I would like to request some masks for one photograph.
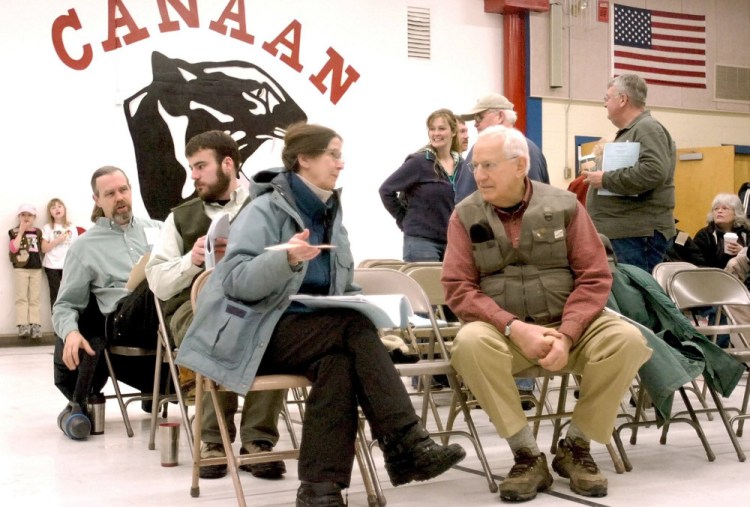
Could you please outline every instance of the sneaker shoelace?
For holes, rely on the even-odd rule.
[[[528,471],[534,467],[538,460],[538,456],[526,455],[522,455],[515,458],[515,463],[508,473],[508,477],[517,477],[525,475]]]
[[[597,465],[590,454],[589,449],[573,444],[569,446],[574,462],[584,468],[589,472],[595,474],[600,472]]]

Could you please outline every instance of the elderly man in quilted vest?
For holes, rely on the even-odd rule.
[[[528,179],[529,151],[523,135],[515,129],[498,126],[483,130],[475,145],[471,169],[479,189],[457,206],[450,220],[442,281],[450,308],[466,323],[454,340],[452,363],[490,417],[499,435],[507,440],[516,461],[500,487],[501,500],[525,502],[554,483],[544,454],[540,452],[522,409],[512,375],[537,365],[551,371],[566,371],[581,375],[580,395],[565,437],[560,442],[551,466],[560,476],[569,479],[572,491],[590,497],[606,496],[608,484],[590,455],[590,440],[606,443],[610,439],[619,405],[640,366],[652,355],[638,329],[603,311],[612,283],[604,248],[585,209],[572,193]]]

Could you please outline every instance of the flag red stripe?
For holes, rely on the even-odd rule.
[[[665,57],[653,55],[637,53],[633,53],[626,51],[614,50],[614,56],[617,57],[630,58],[655,62],[699,66],[704,66],[706,62],[702,61],[691,60],[676,58]]]
[[[652,20],[651,26],[654,28],[658,28],[674,30],[689,32],[700,32],[705,33],[705,26],[695,26],[675,24],[666,23],[660,22],[656,22]]]
[[[695,15],[679,13],[669,12],[665,11],[651,10],[652,17],[655,16],[670,18],[675,19],[681,19],[697,21],[705,21],[705,15]]]
[[[701,49],[687,48],[670,46],[666,46],[652,45],[653,46],[649,49],[654,51],[673,52],[686,54],[705,55],[705,50]]]
[[[667,69],[658,69],[648,66],[643,66],[630,64],[626,64],[621,62],[615,62],[615,68],[619,69],[636,71],[669,75],[674,76],[679,76],[701,78],[705,78],[706,76],[705,72],[698,72]]]
[[[652,33],[652,40],[665,40],[669,41],[690,43],[697,44],[705,44],[706,41],[705,38],[699,38],[683,36],[669,35],[668,34]]]
[[[644,80],[649,84],[653,84],[671,86],[676,86],[694,88],[701,88],[703,89],[707,88],[706,84],[698,83],[676,82],[673,81],[659,80],[647,78]]]

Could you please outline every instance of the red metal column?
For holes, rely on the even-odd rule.
[[[514,109],[517,113],[518,119],[515,126],[522,132],[526,133],[526,91],[525,87],[527,74],[526,61],[526,21],[527,11],[520,12],[504,12],[503,17],[503,84],[504,94],[514,105]]]

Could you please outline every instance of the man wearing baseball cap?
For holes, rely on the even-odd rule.
[[[479,99],[474,107],[469,112],[458,116],[465,121],[474,120],[477,131],[481,132],[488,127],[496,125],[502,125],[508,127],[513,127],[517,119],[517,115],[511,102],[501,94],[493,93]],[[478,189],[472,174],[467,168],[472,162],[473,147],[467,155],[464,165],[458,169],[455,179],[455,203],[459,202]],[[530,166],[528,177],[533,180],[549,184],[549,178],[546,159],[537,145],[527,137],[530,159]]]

